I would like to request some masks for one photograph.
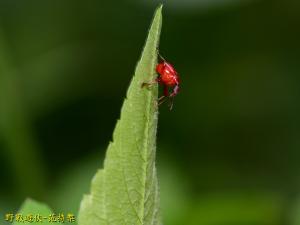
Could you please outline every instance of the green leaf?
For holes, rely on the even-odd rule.
[[[16,218],[14,218],[14,222],[13,225],[28,224],[39,224],[48,225],[53,224],[53,222],[49,222],[48,219],[49,216],[53,214],[52,210],[46,205],[35,201],[30,199],[27,199],[23,204],[20,209],[18,213],[24,217],[29,215],[33,215],[34,216],[39,215],[43,217],[47,217],[47,219],[43,219],[43,221],[41,222],[35,222],[37,221],[31,222],[19,222],[15,221]],[[55,222],[55,224],[62,224],[59,222]]]
[[[159,194],[155,164],[156,144],[157,116],[157,108],[155,105],[157,98],[157,84],[149,89],[141,89],[141,83],[154,80],[156,76],[155,70],[155,66],[157,62],[157,51],[161,27],[162,15],[161,17],[162,5],[156,11],[143,52],[128,90],[121,112],[121,119],[117,122],[113,137],[113,141],[108,146],[106,158],[104,164],[104,169],[99,170],[92,181],[91,194],[84,197],[81,203],[79,214],[79,225],[156,225],[160,224],[159,211]]]

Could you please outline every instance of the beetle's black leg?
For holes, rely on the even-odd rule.
[[[157,101],[157,106],[161,105],[163,103],[167,100],[167,97],[163,95],[162,97],[161,95],[160,99],[159,97]]]
[[[160,77],[158,77],[154,80],[149,82],[143,82],[141,86],[141,88],[147,87],[147,88],[152,86],[153,85],[157,83],[160,83]]]
[[[179,92],[180,88],[179,89],[179,85],[176,85],[173,90],[173,91],[170,95],[170,97],[172,97],[176,96]]]
[[[152,85],[157,83],[157,82],[155,79],[154,81],[148,82],[143,82],[141,86],[142,88],[147,87],[153,86]]]
[[[159,97],[155,103],[155,105],[158,109],[158,105],[159,106],[164,102],[165,102],[167,98],[165,97],[167,96],[161,95],[163,96]]]
[[[169,90],[167,86],[165,84],[164,86],[164,91],[163,89],[164,93],[164,96],[167,97],[169,96]]]
[[[162,95],[164,96],[159,97],[157,101],[157,102],[161,102],[166,96]]]
[[[173,90],[173,91],[169,96],[170,101],[169,104],[169,109],[172,110],[174,101],[174,97],[178,94],[180,89],[179,90],[179,85],[176,85]]]
[[[169,110],[171,111],[173,107],[174,99],[174,97],[169,97],[169,101],[170,100],[168,107],[169,105]]]

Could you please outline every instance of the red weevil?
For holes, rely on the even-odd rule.
[[[173,105],[173,99],[179,92],[179,88],[180,80],[179,76],[177,72],[171,64],[166,61],[159,53],[158,55],[161,61],[157,64],[156,69],[157,74],[158,72],[158,77],[154,80],[150,82],[143,82],[142,87],[148,86],[146,87],[148,87],[156,83],[157,83],[163,86],[164,90],[164,94],[160,97],[159,96],[158,100],[157,104],[159,105],[163,103],[166,99],[170,99],[170,103],[169,106],[170,110],[172,109]],[[169,88],[173,88],[172,92],[170,94],[169,92]]]

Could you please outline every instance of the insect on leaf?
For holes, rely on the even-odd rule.
[[[92,181],[91,193],[83,198],[79,212],[79,225],[156,225],[160,224],[159,211],[159,194],[155,164],[156,144],[157,116],[158,115],[156,104],[158,90],[155,84],[151,89],[141,88],[141,83],[151,81],[156,78],[155,67],[157,63],[157,51],[161,27],[162,15],[161,16],[162,5],[156,11],[154,17],[143,52],[137,66],[122,107],[120,119],[117,123],[113,135],[113,140],[108,147],[104,164],[104,168],[98,171]]]

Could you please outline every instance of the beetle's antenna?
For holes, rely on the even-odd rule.
[[[165,58],[163,57],[162,56],[159,52],[158,48],[157,50],[157,54],[162,61],[166,62]]]
[[[173,109],[174,97],[169,97],[170,102],[169,103],[169,110],[171,111]]]

